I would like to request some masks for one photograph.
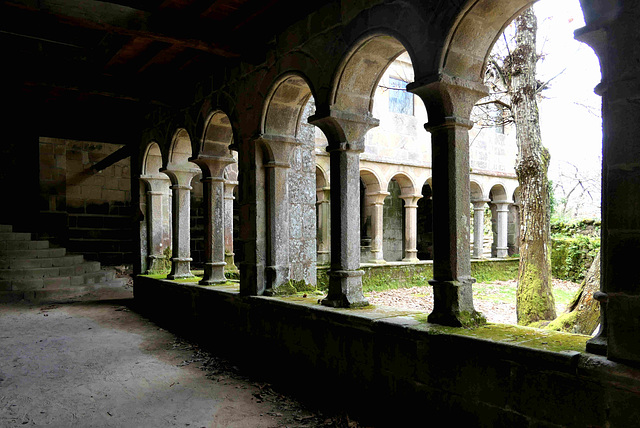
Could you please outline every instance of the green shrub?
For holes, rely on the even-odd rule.
[[[552,275],[556,278],[577,282],[581,282],[584,278],[595,257],[600,246],[600,239],[579,235],[574,237],[556,237],[552,238],[552,251],[551,255],[552,263]]]

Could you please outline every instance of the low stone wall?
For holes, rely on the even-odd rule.
[[[624,427],[637,425],[640,415],[640,370],[581,352],[587,337],[511,326],[492,325],[471,330],[440,327],[426,322],[426,314],[375,307],[353,310],[328,308],[318,304],[317,298],[240,296],[237,285],[210,287],[137,277],[133,286],[137,307],[162,325],[199,340],[202,345],[231,358],[259,377],[285,388],[292,388],[298,396],[342,410],[370,426],[413,426],[438,421],[453,426],[601,426]]]
[[[364,271],[363,280],[365,287],[369,284],[373,285],[391,281],[408,281],[406,282],[427,281],[433,279],[433,261],[421,261],[416,263],[398,262],[390,262],[383,264],[374,264],[364,263],[360,265],[360,269]],[[519,258],[508,258],[506,259],[494,259],[472,260],[471,265],[471,274],[479,282],[485,281],[489,278],[503,280],[512,279],[517,277]],[[321,289],[327,289],[329,280],[328,275],[330,266],[319,266],[317,269],[317,286]]]

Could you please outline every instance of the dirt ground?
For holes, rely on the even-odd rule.
[[[284,427],[359,427],[357,423],[349,420],[346,415],[324,415],[307,409],[293,397],[277,392],[271,385],[252,380],[229,362],[177,337],[136,313],[130,299],[123,299],[40,305],[17,304],[0,306],[0,427],[40,426],[63,427]]]
[[[474,307],[486,317],[487,321],[494,323],[517,324],[516,306],[515,301],[516,279],[506,281],[495,281],[490,284],[474,283]],[[423,311],[429,313],[433,310],[433,289],[427,286],[381,291],[372,291],[365,294],[370,304],[413,310]],[[572,295],[579,289],[580,284],[553,278],[553,287],[567,292]],[[561,314],[565,308],[563,304],[556,301],[556,314]]]

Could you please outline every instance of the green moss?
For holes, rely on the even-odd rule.
[[[589,336],[542,330],[528,327],[499,324],[486,324],[481,326],[470,328],[461,328],[441,326],[431,326],[429,331],[435,334],[451,334],[479,338],[498,342],[515,344],[536,349],[540,349],[557,352],[566,351],[571,351],[584,352],[587,340],[591,338]],[[419,321],[423,321],[422,316],[415,316]]]

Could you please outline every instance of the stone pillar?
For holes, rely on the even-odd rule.
[[[147,198],[147,214],[146,212],[148,232],[148,243],[147,251],[148,253],[147,274],[155,273],[163,270],[166,265],[163,244],[163,199],[168,196],[170,181],[167,177],[141,176],[140,179],[144,182],[149,190],[146,192]]]
[[[266,204],[268,237],[267,244],[267,265],[265,269],[265,295],[272,295],[277,294],[278,288],[289,281],[290,262],[289,257],[289,216],[290,206],[288,190],[288,170],[290,166],[289,159],[294,148],[302,144],[296,140],[279,136],[261,135],[260,143],[266,146],[272,158],[267,160],[264,166],[266,178]]]
[[[265,201],[263,196],[265,187],[262,151],[258,140],[246,134],[240,135],[237,140],[238,164],[238,202],[240,226],[238,235],[240,248],[236,248],[236,252],[241,252],[242,256],[238,266],[240,274],[240,295],[264,295],[265,285],[266,246]]]
[[[329,285],[328,296],[322,301],[323,305],[335,307],[353,307],[369,305],[362,292],[362,279],[363,271],[359,270],[360,260],[360,188],[359,155],[364,149],[364,138],[367,131],[378,125],[378,121],[370,116],[362,116],[333,109],[326,114],[317,114],[310,117],[309,122],[321,128],[328,140],[327,150],[330,154],[331,200],[331,265],[329,273]]]
[[[420,198],[422,198],[422,195],[400,195],[400,198],[404,200],[405,216],[405,246],[405,255],[403,259],[404,262],[410,262],[414,263],[418,261],[417,252],[417,210],[418,206],[417,203]]]
[[[510,201],[493,202],[496,206],[497,216],[497,243],[496,247],[497,251],[497,257],[503,258],[508,256],[508,219],[509,207],[512,202]]]
[[[610,360],[640,363],[640,284],[636,267],[637,257],[640,252],[640,167],[640,127],[638,120],[640,112],[640,65],[637,60],[640,55],[640,45],[637,41],[637,23],[640,18],[640,5],[636,2],[613,2],[601,0],[581,0],[585,18],[586,26],[574,32],[577,39],[590,45],[599,57],[602,73],[602,81],[596,88],[596,92],[603,97],[602,118],[603,138],[601,260],[601,293],[595,296],[601,303],[601,328],[597,336],[587,343],[587,351],[606,354]]]
[[[225,270],[231,272],[238,272],[238,269],[235,264],[234,258],[233,225],[234,218],[233,217],[233,203],[234,199],[233,192],[238,183],[236,180],[226,180],[224,186],[224,191],[225,207],[224,205],[225,215],[224,242],[225,250],[225,261],[226,263]]]
[[[204,274],[202,279],[199,283],[203,285],[208,285],[227,282],[224,273],[226,264],[225,259],[225,245],[224,241],[225,225],[225,201],[224,188],[225,184],[224,173],[226,166],[236,161],[230,156],[215,156],[201,155],[196,159],[192,159],[202,170],[202,179],[204,195],[205,231],[205,253]]]
[[[330,187],[324,187],[316,189],[317,201],[317,265],[322,265],[330,263],[330,242],[329,231],[330,209]]]
[[[384,200],[390,193],[385,191],[381,191],[376,193],[367,193],[368,204],[371,206],[372,233],[371,250],[371,263],[385,263],[383,252],[383,225],[384,215],[383,217]]]
[[[172,279],[186,278],[193,276],[190,270],[190,263],[192,259],[190,256],[190,192],[192,188],[190,185],[192,178],[199,173],[198,169],[173,169],[169,168],[160,170],[168,175],[171,181],[172,197],[172,246],[171,271],[167,278]]]
[[[473,257],[478,259],[483,258],[484,244],[484,213],[485,207],[487,202],[491,201],[487,199],[481,199],[479,200],[474,200],[472,201],[474,212],[474,236]]]
[[[469,206],[470,196],[469,173],[469,151],[468,130],[474,125],[469,119],[471,110],[476,101],[489,93],[485,86],[478,83],[453,78],[446,75],[441,75],[433,79],[419,80],[408,86],[409,90],[420,96],[427,108],[429,122],[424,127],[431,133],[433,176],[432,182],[433,200],[434,279],[430,283],[434,288],[434,309],[428,318],[429,322],[446,325],[459,326],[483,321],[483,317],[474,309],[472,297],[472,283],[476,281],[471,275],[470,250],[470,229]]]

